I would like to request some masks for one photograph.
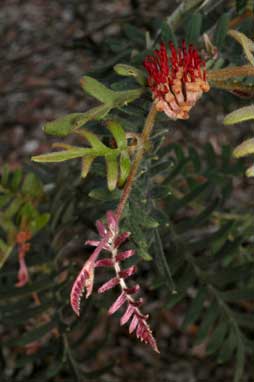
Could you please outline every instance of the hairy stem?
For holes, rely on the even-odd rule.
[[[139,165],[144,155],[146,144],[148,141],[153,128],[157,111],[156,112],[155,104],[153,103],[148,114],[145,122],[143,131],[141,137],[141,144],[137,151],[128,177],[124,188],[118,205],[116,211],[116,220],[120,220],[123,211],[131,191],[133,183],[137,173]]]
[[[218,82],[224,80],[230,79],[238,77],[245,76],[249,77],[254,75],[254,67],[250,65],[242,65],[244,66],[227,67],[222,69],[214,70],[208,70],[207,75],[208,81],[214,81]]]

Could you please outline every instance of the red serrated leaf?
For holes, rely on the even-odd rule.
[[[113,262],[112,259],[106,258],[108,259],[104,258],[106,259],[101,259],[96,262],[95,265],[97,267],[111,267],[113,266]]]
[[[18,281],[15,285],[17,286],[15,287],[22,287],[27,284],[27,283],[29,280],[29,275],[27,266],[25,260],[24,256],[20,256],[19,259],[19,266],[18,277]]]
[[[130,277],[135,273],[137,269],[135,265],[133,266],[132,266],[126,269],[119,272],[119,277],[124,278],[124,279]]]
[[[132,250],[128,250],[121,252],[119,252],[116,257],[116,261],[120,261],[119,262],[131,257],[135,254],[135,250],[134,250],[130,249]]]
[[[137,283],[134,287],[126,288],[123,290],[125,291],[127,295],[131,295],[134,294],[140,290],[140,287]]]
[[[141,339],[140,340],[145,342],[145,343],[150,345],[153,349],[155,351],[158,353],[159,353],[159,349],[158,349],[156,341],[153,336],[150,328],[146,320],[146,318],[139,318],[138,320],[138,324],[136,332],[137,338]]]
[[[101,241],[95,240],[87,240],[85,243],[85,245],[89,245],[91,246],[98,247],[100,245]],[[102,249],[107,250],[105,251],[110,251],[110,247],[105,241]]]
[[[82,296],[84,288],[86,288],[86,299],[92,294],[94,281],[94,275],[95,263],[100,253],[104,247],[107,239],[106,237],[102,239],[97,247],[93,252],[89,259],[87,260],[75,281],[72,288],[70,297],[71,305],[75,313],[79,316],[80,308],[80,300]]]
[[[127,297],[125,292],[123,291],[113,304],[111,306],[108,311],[109,315],[111,315],[115,313],[126,301]]]
[[[100,241],[96,240],[87,240],[85,243],[85,245],[88,245],[96,247],[100,244]]]
[[[119,248],[127,239],[130,235],[132,233],[128,232],[123,232],[125,233],[120,234],[115,240],[114,244],[115,248]]]
[[[119,227],[118,226],[118,221],[114,212],[113,211],[109,211],[106,213],[107,223],[108,227],[111,232],[115,234],[119,233],[118,232]]]
[[[121,326],[127,323],[131,317],[134,312],[134,308],[135,309],[131,304],[129,304],[124,314],[123,315],[120,320],[120,324]]]
[[[80,302],[85,286],[86,288],[86,283],[89,278],[89,274],[86,268],[87,264],[85,264],[75,281],[72,288],[70,297],[71,305],[75,313],[79,316],[80,312]]]
[[[119,278],[116,277],[111,279],[105,283],[98,289],[98,293],[103,293],[109,290],[110,289],[114,288],[115,286],[119,284]]]
[[[137,326],[139,321],[138,318],[137,314],[135,312],[134,315],[130,324],[129,331],[130,334],[135,330]]]
[[[107,233],[107,231],[103,223],[99,220],[96,221],[96,226],[99,234],[101,237],[105,237],[105,236]]]

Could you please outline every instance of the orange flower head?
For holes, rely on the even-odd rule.
[[[172,42],[169,43],[170,57],[168,55],[166,47],[164,43],[160,43],[160,49],[154,51],[154,56],[148,55],[144,61],[144,66],[148,73],[148,84],[151,89],[156,106],[157,111],[163,111],[166,115],[172,119],[189,119],[189,110],[193,107],[204,92],[208,92],[210,88],[206,78],[205,62],[200,57],[197,50],[191,45],[187,48],[184,40],[181,47],[176,49]]]

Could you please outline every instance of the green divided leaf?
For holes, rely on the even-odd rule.
[[[75,124],[79,119],[83,117],[83,113],[72,113],[74,114],[70,114],[63,117],[61,117],[54,121],[46,123],[43,128],[43,130],[46,134],[59,136],[62,137],[69,135],[75,128]]]
[[[118,121],[114,120],[108,120],[106,124],[107,129],[110,131],[114,138],[119,149],[123,150],[127,149],[127,141],[125,133],[121,125]]]
[[[33,197],[38,198],[42,197],[44,193],[43,188],[42,182],[40,180],[34,173],[28,173],[25,177],[22,187],[22,192],[27,195]]]
[[[139,88],[135,89],[119,91],[114,91],[108,88],[104,85],[95,79],[88,76],[82,77],[81,83],[82,87],[86,92],[94,97],[104,104],[105,107],[110,107],[110,108],[123,106],[128,104],[128,103],[133,101],[141,95],[144,90],[143,88]]]
[[[203,309],[203,305],[207,295],[207,290],[205,287],[201,287],[198,292],[196,296],[193,300],[187,313],[185,317],[184,321],[182,325],[182,328],[185,329],[196,321],[200,315],[200,314]]]
[[[107,171],[107,176],[108,188],[111,192],[112,191],[116,188],[118,177],[118,165],[116,156],[105,156],[106,165]]]
[[[195,13],[191,15],[187,24],[185,35],[186,35],[186,40],[187,44],[195,44],[195,46],[198,42],[198,38],[199,38],[201,34],[202,22],[202,15],[199,13]]]
[[[167,45],[171,40],[176,48],[177,46],[177,39],[175,34],[170,26],[166,20],[164,20],[162,26],[161,31],[161,35],[162,41]]]
[[[21,169],[16,169],[18,170],[15,170],[12,176],[11,183],[11,188],[13,191],[17,191],[18,188],[21,182],[23,174]]]
[[[5,263],[8,259],[13,249],[13,246],[9,245],[6,244],[1,238],[0,240],[0,269],[2,268]]]
[[[207,182],[197,186],[190,192],[186,195],[180,199],[176,200],[175,202],[171,203],[171,206],[169,207],[170,211],[176,212],[178,209],[183,208],[189,203],[194,200],[196,199],[207,190],[209,185],[210,185],[209,182]]]
[[[238,343],[236,355],[236,365],[235,369],[234,382],[240,382],[243,374],[244,369],[245,357],[245,351],[243,343],[240,338],[240,340],[238,340]]]
[[[94,160],[98,157],[104,157],[106,163],[107,173],[108,188],[111,192],[116,188],[118,181],[120,186],[124,185],[129,173],[131,164],[128,152],[128,148],[126,135],[120,123],[114,120],[109,120],[106,124],[106,126],[113,136],[117,147],[112,148],[105,145],[97,136],[97,135],[84,128],[76,129],[75,132],[85,138],[87,142],[91,145],[91,148],[83,148],[60,143],[54,144],[55,147],[59,147],[65,150],[32,157],[32,160],[37,162],[48,163],[60,162],[77,158],[82,158],[81,176],[84,178],[86,177]]]
[[[170,297],[170,298],[169,302],[165,305],[167,309],[171,309],[180,302],[186,297],[186,292],[177,292],[173,294]]]
[[[55,302],[53,299],[48,302],[43,302],[43,304],[36,306],[31,307],[27,307],[25,311],[21,308],[25,305],[22,305],[20,310],[13,313],[14,312],[4,315],[3,320],[6,325],[11,326],[14,324],[17,326],[18,325],[25,324],[28,320],[37,316],[41,314],[42,313],[44,313],[54,306]]]
[[[230,113],[225,117],[223,122],[225,125],[229,125],[238,123],[253,119],[254,119],[254,105],[249,105],[233,111],[233,112]]]
[[[240,313],[236,311],[233,314],[234,319],[238,322],[237,323],[240,327],[247,328],[252,330],[254,329],[254,325],[253,314],[251,313]]]
[[[172,294],[169,301],[166,305],[167,308],[170,309],[175,306],[175,305],[186,297],[186,293],[187,289],[191,286],[196,278],[196,276],[192,267],[190,266],[186,266],[184,271],[182,275],[178,281],[176,285],[176,293]]]
[[[225,339],[220,351],[218,355],[218,362],[220,363],[224,363],[231,359],[234,351],[237,344],[237,337],[234,329],[232,328],[229,333],[227,338]]]
[[[89,76],[84,76],[81,80],[81,85],[83,90],[98,100],[102,103],[107,105],[111,105],[113,104],[115,95],[114,94],[115,92],[111,90],[104,85],[100,82],[93,78]]]
[[[90,155],[94,153],[95,152],[91,149],[74,147],[74,145],[72,149],[69,148],[68,150],[55,152],[46,154],[44,154],[32,157],[32,160],[35,162],[48,163],[61,162],[72,159],[84,157],[86,155]]]
[[[144,32],[140,29],[133,25],[129,23],[127,24],[125,24],[123,28],[125,34],[128,38],[130,41],[134,41],[141,46],[144,47],[145,43],[145,39]]]
[[[88,94],[94,97],[102,103],[102,104],[92,108],[84,113],[73,113],[60,118],[54,121],[46,123],[43,129],[45,133],[62,137],[67,136],[86,124],[88,122],[94,120],[99,120],[105,118],[112,108],[124,106],[129,103],[140,97],[143,91],[142,88],[120,91],[114,91],[108,88],[104,84],[89,76],[84,76],[81,81],[81,86]],[[135,74],[139,82],[143,81],[141,77],[142,72],[136,69]],[[123,70],[120,67],[120,72]]]
[[[122,187],[127,179],[131,169],[131,163],[129,155],[127,151],[123,151],[120,155],[120,161],[119,165],[120,167],[119,186]]]
[[[208,335],[209,331],[214,324],[217,318],[218,318],[219,313],[218,304],[213,301],[212,301],[205,314],[203,319],[196,336],[194,343],[196,345],[200,344]]]
[[[221,295],[224,300],[230,302],[235,302],[245,300],[249,300],[253,301],[254,299],[254,288],[252,287],[245,287],[237,289],[236,289],[224,292],[221,292]]]
[[[215,45],[219,49],[223,48],[225,40],[229,25],[230,18],[229,14],[225,13],[222,15],[221,15],[217,23],[214,35],[214,39],[213,41]]]
[[[145,86],[146,82],[145,76],[143,71],[133,66],[124,64],[118,64],[114,66],[115,73],[116,72],[118,75],[130,77],[134,77],[137,82],[142,86]]]
[[[216,167],[217,160],[217,156],[211,143],[206,143],[205,146],[204,152],[205,152],[204,156],[206,160],[207,164],[207,166],[208,170],[213,169],[215,167]]]
[[[112,107],[107,104],[103,104],[98,106],[97,106],[90,109],[86,112],[81,115],[75,122],[71,131],[71,132],[75,131],[83,126],[88,122],[94,120],[101,120],[105,118],[110,111]]]
[[[81,177],[84,178],[87,176],[90,170],[92,164],[96,156],[88,155],[82,158],[81,173]]]
[[[245,141],[235,148],[233,152],[233,156],[237,158],[243,157],[247,155],[254,154],[254,138],[252,138]]]
[[[39,340],[44,336],[50,332],[51,330],[57,326],[57,321],[58,320],[54,319],[53,320],[45,324],[40,326],[35,329],[29,331],[19,338],[15,338],[7,341],[5,345],[12,346],[24,346],[32,342]]]
[[[4,216],[8,219],[14,216],[20,208],[23,202],[22,199],[18,198],[14,198],[16,199],[13,199],[11,203],[10,203],[5,211]]]
[[[7,186],[9,177],[9,168],[7,164],[6,164],[2,167],[1,171],[2,169],[1,173],[2,171],[1,182],[2,186],[5,186],[3,187]]]
[[[242,281],[243,279],[247,281],[248,280],[254,275],[254,269],[252,266],[251,268],[249,264],[244,264],[240,266],[233,266],[224,268],[216,271],[216,273],[212,272],[210,277],[209,278],[214,285],[221,287],[225,287],[226,285]],[[237,246],[239,244],[234,242],[232,244],[233,246]],[[226,257],[226,253],[224,257],[225,259]],[[215,254],[216,258],[217,254]]]
[[[32,284],[28,284],[21,288],[13,287],[3,291],[1,291],[0,296],[0,301],[9,299],[14,298],[19,298],[24,297],[31,294],[31,293],[38,292],[40,291],[49,289],[55,286],[55,282],[52,278],[46,277],[44,279],[37,281],[33,282]]]
[[[102,188],[96,188],[92,190],[88,194],[90,198],[101,201],[107,201],[118,200],[120,197],[120,191],[118,190],[117,189],[112,192],[109,192],[109,191]]]
[[[197,151],[194,147],[190,146],[189,149],[189,156],[193,164],[194,168],[197,173],[201,170],[201,160],[200,156]]]
[[[29,227],[30,231],[34,234],[41,230],[49,221],[50,219],[50,215],[49,213],[45,213],[39,214],[38,212],[38,215],[29,223]]]
[[[254,165],[253,165],[247,169],[246,172],[246,176],[249,177],[253,177],[254,175]]]
[[[209,339],[209,342],[207,348],[207,354],[212,354],[216,352],[222,345],[224,341],[224,339],[227,333],[228,329],[228,322],[224,321],[225,320],[220,320],[217,324],[217,326],[213,332]]]
[[[140,97],[144,91],[144,88],[136,88],[138,89],[134,89],[122,91],[116,91],[115,93],[113,106],[117,108],[123,106],[125,106],[131,102],[132,102]]]
[[[77,133],[85,138],[89,143],[93,149],[93,151],[90,151],[89,155],[91,154],[95,154],[96,156],[101,155],[105,155],[109,154],[114,150],[112,150],[102,143],[98,137],[93,133],[86,129],[80,129],[76,131],[78,132]]]

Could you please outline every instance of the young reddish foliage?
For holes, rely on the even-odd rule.
[[[105,283],[97,291],[101,294],[119,285],[122,291],[119,296],[111,306],[107,312],[111,315],[118,311],[122,306],[126,304],[126,309],[120,321],[121,326],[125,324],[131,319],[129,333],[136,331],[136,337],[150,345],[154,351],[159,352],[157,345],[147,321],[148,315],[142,314],[139,308],[144,303],[141,298],[136,300],[133,296],[139,291],[140,287],[137,283],[134,287],[128,287],[125,280],[136,272],[136,267],[134,266],[122,270],[120,263],[126,259],[134,255],[134,250],[127,250],[119,253],[119,247],[126,241],[130,234],[129,232],[119,233],[118,221],[115,214],[111,210],[107,214],[107,227],[100,221],[96,222],[98,232],[101,237],[101,241],[88,241],[87,243],[97,247],[85,264],[73,285],[71,293],[71,305],[76,314],[80,315],[80,302],[84,289],[86,289],[86,299],[90,296],[93,290],[94,274],[95,268],[104,266],[107,267],[113,267],[115,272],[115,276]],[[111,254],[111,258],[97,259],[103,249]]]
[[[16,237],[16,242],[18,246],[19,266],[18,277],[18,281],[16,284],[17,287],[22,287],[28,283],[29,279],[29,275],[27,267],[25,260],[25,256],[28,251],[29,251],[30,247],[30,243],[26,243],[31,239],[32,234],[28,231],[19,231]]]

